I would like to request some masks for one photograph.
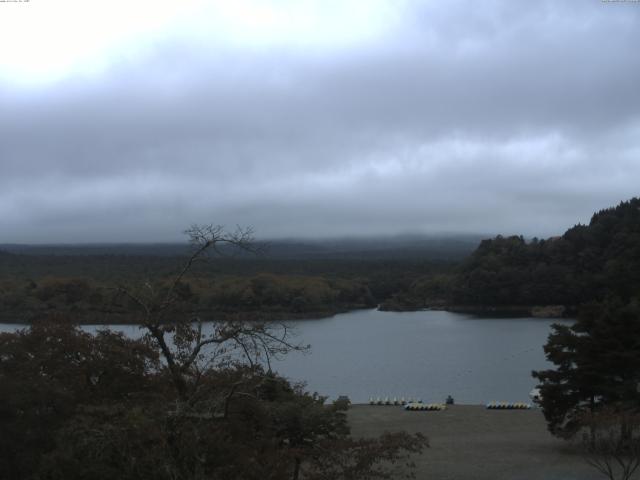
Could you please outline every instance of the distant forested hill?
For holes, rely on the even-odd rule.
[[[461,266],[451,292],[451,299],[455,304],[492,305],[578,305],[588,301],[599,300],[610,294],[617,296],[626,301],[632,297],[640,295],[640,199],[634,198],[615,207],[602,210],[593,215],[589,225],[577,225],[566,231],[564,235],[550,239],[525,241],[522,237],[500,237],[482,241],[477,249]]]
[[[542,240],[499,236],[482,242],[478,236],[406,236],[364,239],[320,240],[282,240],[271,242],[264,255],[218,258],[209,264],[195,266],[189,285],[189,302],[207,311],[251,311],[302,315],[328,313],[380,303],[384,309],[399,310],[435,307],[475,311],[502,309],[507,313],[530,313],[533,306],[566,306],[569,313],[584,302],[599,301],[612,294],[625,302],[640,296],[640,198],[634,198],[617,206],[594,213],[589,225],[575,225],[561,236]],[[185,245],[154,245],[32,246],[0,245],[0,316],[15,318],[16,313],[37,315],[52,311],[77,312],[85,317],[111,309],[113,303],[105,293],[113,284],[168,278],[184,260]]]
[[[611,295],[626,302],[635,297],[640,297],[640,199],[634,198],[615,207],[602,210],[593,215],[589,225],[577,225],[566,231],[564,235],[543,240],[535,238],[528,240],[521,236],[497,237],[482,241],[474,252],[449,273],[423,276],[415,281],[408,290],[398,292],[382,306],[387,309],[396,310],[432,307],[474,311],[504,309],[505,313],[513,312],[530,313],[531,308],[516,308],[554,305],[567,307],[566,312],[572,313],[576,307],[586,302],[599,301]]]
[[[193,266],[190,277],[184,279],[184,307],[203,316],[239,314],[264,318],[281,318],[321,316],[356,308],[371,308],[399,291],[405,291],[421,276],[448,272],[477,246],[480,236],[408,236],[331,240],[282,240],[270,242],[262,255],[230,253]],[[184,263],[189,248],[186,244],[106,245],[0,245],[0,321],[25,321],[55,313],[88,323],[129,321],[126,302],[114,297],[114,287],[121,285],[141,285],[150,280],[161,284],[168,281]]]

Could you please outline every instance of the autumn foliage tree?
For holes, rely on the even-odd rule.
[[[156,380],[151,373],[158,370],[158,353],[144,343],[128,339],[118,333],[103,331],[93,335],[83,332],[64,320],[56,318],[34,323],[29,329],[12,334],[0,334],[0,448],[0,470],[7,479],[31,478],[37,471],[43,456],[56,448],[56,433],[83,409],[106,404],[129,404],[133,402],[146,402],[149,396],[157,389]]]

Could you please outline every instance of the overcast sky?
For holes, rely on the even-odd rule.
[[[192,223],[253,225],[259,237],[322,236],[454,232],[552,236],[579,222],[588,222],[592,212],[640,193],[640,3],[591,0],[518,1],[242,0],[207,2],[32,0],[28,2],[0,2],[0,242],[174,241]]]

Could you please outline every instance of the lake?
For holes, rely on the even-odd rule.
[[[527,318],[489,318],[439,311],[401,312],[383,312],[375,310],[359,310],[324,319],[293,321],[287,323],[296,327],[296,340],[303,344],[311,344],[311,353],[295,352],[274,363],[274,369],[294,381],[306,380],[309,389],[334,398],[343,394],[349,396],[353,402],[366,402],[371,397],[415,397],[427,402],[443,402],[447,395],[452,395],[457,403],[476,404],[492,401],[529,401],[528,394],[536,383],[530,374],[532,370],[548,368],[550,364],[545,360],[543,349],[552,323],[572,324],[570,320]],[[141,334],[137,326],[111,326],[132,336]],[[22,325],[0,323],[0,331],[13,331]]]

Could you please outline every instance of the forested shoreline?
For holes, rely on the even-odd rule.
[[[180,294],[185,310],[206,319],[242,318],[246,319],[275,320],[325,317],[354,309],[373,308],[398,291],[407,290],[420,276],[448,272],[456,264],[454,260],[431,258],[432,253],[417,258],[400,256],[386,258],[382,256],[334,258],[274,258],[266,254],[236,258],[217,258],[195,265],[191,274],[180,283]],[[0,278],[0,322],[26,322],[52,313],[69,315],[78,323],[136,323],[136,317],[131,315],[130,300],[118,295],[118,287],[150,281],[166,283],[185,258],[174,253],[170,255],[80,255],[76,249],[72,254],[33,254],[0,252],[0,264],[3,274]],[[461,258],[462,254],[456,253],[454,258]]]
[[[595,213],[588,225],[575,225],[561,236],[543,239],[514,236],[482,240],[473,252],[467,244],[460,244],[443,256],[443,249],[375,250],[319,254],[296,246],[289,257],[285,256],[286,245],[278,245],[274,255],[246,256],[239,258],[218,258],[212,262],[195,266],[192,274],[180,286],[185,308],[205,318],[290,319],[323,317],[354,309],[379,307],[384,310],[400,311],[426,309],[443,309],[464,313],[536,316],[575,316],[582,304],[615,296],[626,302],[640,291],[640,199],[635,198]],[[129,315],[131,305],[117,294],[117,286],[149,280],[162,283],[182,260],[174,248],[166,250],[164,255],[121,254],[108,255],[102,250],[97,254],[67,247],[61,255],[46,249],[35,254],[0,252],[3,275],[0,279],[0,322],[27,322],[50,313],[67,314],[82,323],[129,323],[137,321]]]
[[[546,239],[526,239],[522,236],[498,237],[482,241],[475,251],[447,273],[426,276],[413,283],[408,290],[398,292],[383,307],[391,309],[445,308],[453,311],[498,312],[530,312],[551,310],[570,317],[577,313],[581,305],[615,296],[625,304],[640,293],[640,199],[634,198],[618,205],[594,213],[588,226],[579,224],[567,230],[563,235]]]

